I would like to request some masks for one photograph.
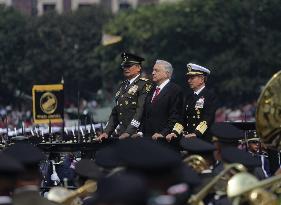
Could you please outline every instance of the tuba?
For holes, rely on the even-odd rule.
[[[204,170],[208,169],[208,165],[206,161],[202,156],[198,155],[191,155],[187,157],[183,160],[183,162],[191,167],[198,173],[200,173]]]
[[[238,205],[245,202],[249,202],[249,204],[254,205],[279,205],[278,200],[276,196],[272,192],[271,194],[272,189],[280,187],[281,183],[280,184],[281,176],[281,175],[279,175],[260,181],[250,174],[245,172],[246,173],[239,173],[232,177],[229,181],[227,187],[227,196],[232,200],[233,204],[234,205]],[[271,190],[266,190],[264,189],[271,187]]]
[[[281,71],[277,72],[279,73],[274,74],[272,78],[268,82],[261,93],[257,103],[256,120],[256,127],[257,133],[263,143],[269,148],[281,150]]]
[[[281,71],[280,71],[274,75],[268,82],[261,93],[257,103],[256,120],[256,127],[257,133],[263,143],[269,148],[274,149],[281,150]],[[281,176],[279,175],[260,181],[258,181],[255,177],[248,173],[239,173],[231,178],[228,183],[227,188],[227,195],[232,201],[234,205],[238,205],[242,203],[247,202],[252,205],[275,205],[279,204],[276,195],[272,193],[279,189],[281,185]],[[270,187],[270,191],[266,189]]]
[[[233,175],[236,172],[245,172],[246,170],[246,169],[242,164],[234,163],[233,164],[229,164],[225,166],[224,170],[223,170],[216,176],[205,186],[197,193],[192,195],[191,196],[188,201],[188,204],[195,205],[204,205],[204,204],[203,200],[212,189],[214,189],[214,188],[221,179],[225,180],[225,178],[229,178],[229,175]]]

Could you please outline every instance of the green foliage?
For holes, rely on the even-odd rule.
[[[19,13],[12,9],[8,9],[0,6],[0,74],[0,91],[1,93],[0,100],[7,103],[14,93],[14,91],[22,85],[20,81],[18,81],[18,77],[24,74],[18,68],[20,64],[24,58],[24,48],[25,44],[24,39],[22,34],[25,33],[26,18]]]
[[[113,18],[98,7],[61,15],[51,13],[38,17],[26,17],[11,9],[0,8],[0,82],[1,100],[10,99],[15,90],[21,90],[29,95],[33,84],[58,83],[64,77],[67,96],[74,98],[78,87],[82,91],[81,96],[90,97],[94,92],[102,87],[112,93],[112,88],[116,87],[122,76],[119,68],[120,62],[120,53],[125,50],[136,53],[146,58],[144,68],[149,74],[156,59],[164,59],[170,61],[175,69],[175,80],[186,88],[185,72],[187,63],[192,62],[208,67],[212,72],[208,82],[220,97],[222,103],[231,103],[236,104],[257,98],[261,88],[276,71],[280,70],[281,60],[281,24],[279,20],[281,16],[281,9],[279,0],[249,0],[245,1],[237,0],[206,0],[202,1],[194,0],[184,0],[178,3],[145,6],[119,13]],[[100,44],[103,29],[110,34],[117,34],[123,37],[123,42],[105,47]]]
[[[28,72],[30,87],[34,84],[55,83],[59,83],[63,75],[66,88],[66,94],[70,97],[75,98],[78,88],[82,91],[95,91],[100,88],[101,80],[100,75],[99,60],[96,56],[96,50],[100,44],[102,32],[102,27],[108,16],[99,8],[92,7],[94,8],[80,10],[74,13],[68,13],[63,15],[59,15],[55,13],[49,13],[39,18],[32,19],[32,20],[27,26],[29,31],[26,37],[26,42],[28,42],[28,48],[26,48],[26,55],[24,67]]]
[[[150,71],[155,59],[160,58],[170,61],[175,66],[175,78],[180,84],[185,84],[185,67],[188,62],[193,62],[210,68],[212,72],[209,83],[216,91],[221,98],[223,103],[229,102],[235,104],[248,100],[256,99],[260,91],[260,86],[264,85],[269,78],[278,70],[281,63],[280,54],[281,26],[278,20],[277,20],[281,13],[281,9],[277,0],[265,0],[259,1],[251,0],[247,1],[233,0],[228,1],[218,0],[208,0],[202,1],[191,0],[187,1],[183,1],[177,4],[165,4],[153,7],[142,7],[136,10],[121,14],[111,22],[106,27],[109,32],[122,35],[124,39],[121,47],[144,56],[147,60],[145,64]]]

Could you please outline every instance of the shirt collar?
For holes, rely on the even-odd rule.
[[[160,92],[164,87],[165,86],[170,82],[170,79],[168,79],[164,81],[161,85],[157,86],[157,88],[160,88]]]
[[[204,86],[195,92],[194,93],[194,94],[199,95],[201,91],[206,87]]]
[[[140,75],[139,73],[137,76],[129,80],[129,82],[130,84],[134,82]]]

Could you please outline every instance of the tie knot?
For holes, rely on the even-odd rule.
[[[160,91],[160,88],[158,87],[156,87],[155,94],[158,95]]]

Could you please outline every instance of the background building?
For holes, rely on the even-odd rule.
[[[41,15],[49,11],[56,11],[60,13],[66,12],[71,10],[73,11],[78,9],[87,7],[98,4],[105,8],[110,10],[114,13],[118,12],[119,10],[123,10],[131,8],[135,8],[139,5],[150,4],[154,4],[166,2],[175,2],[180,0],[0,0],[0,5],[11,6],[17,9],[26,14],[31,15]]]

